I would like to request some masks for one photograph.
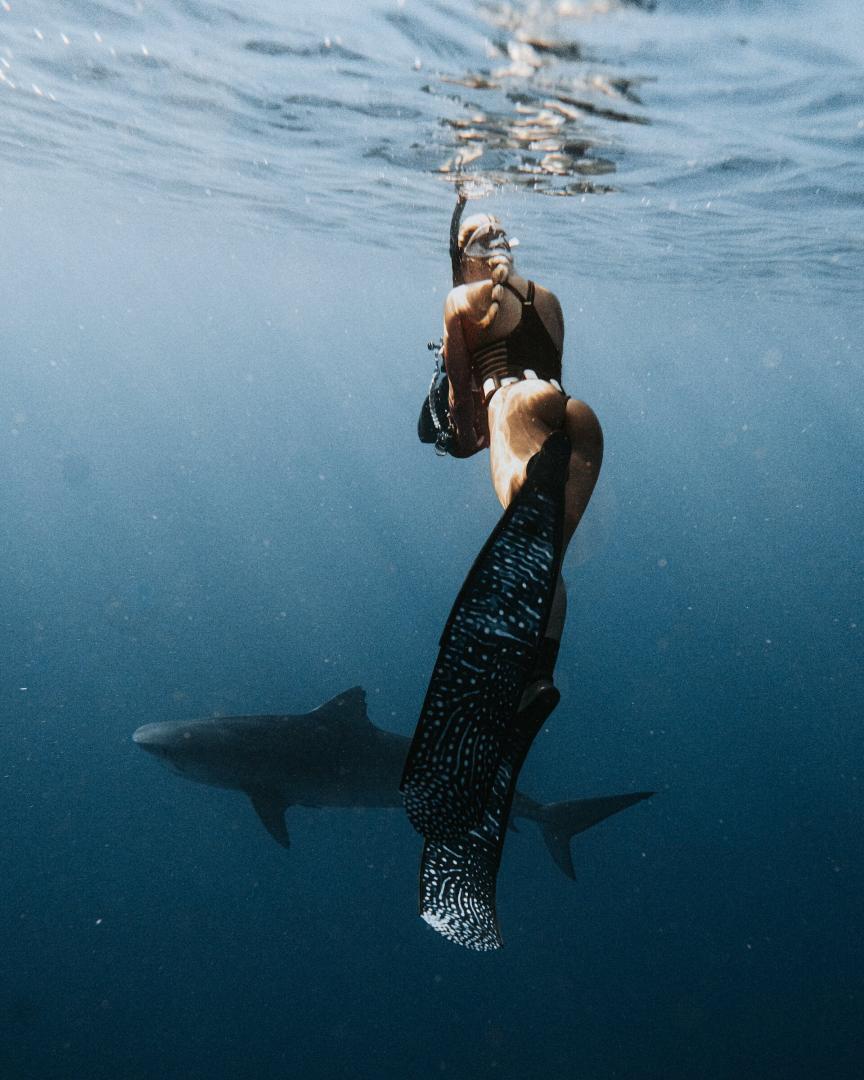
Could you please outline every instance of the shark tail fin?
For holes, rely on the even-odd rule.
[[[652,796],[655,792],[639,792],[635,793],[547,804],[538,808],[537,817],[545,843],[555,863],[568,878],[575,879],[575,875],[570,848],[570,838],[616,813]]]

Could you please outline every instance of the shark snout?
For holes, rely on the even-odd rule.
[[[156,753],[167,750],[170,743],[170,732],[164,723],[150,723],[140,727],[133,733],[132,738],[135,743],[151,753]]]

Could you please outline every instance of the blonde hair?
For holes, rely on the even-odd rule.
[[[508,252],[498,251],[483,259],[490,269],[492,284],[491,300],[487,313],[477,324],[483,329],[488,328],[496,318],[504,292],[504,285],[508,279],[513,266],[512,255]],[[459,231],[458,242],[461,259],[465,259],[464,252],[476,232],[489,224],[500,227],[498,219],[488,214],[475,214],[463,222]]]

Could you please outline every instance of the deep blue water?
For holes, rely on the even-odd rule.
[[[614,5],[404,3],[322,4],[0,0],[0,220],[4,286],[0,317],[0,821],[0,1076],[24,1080],[490,1077],[655,1080],[858,1077],[862,1052],[862,412],[864,21],[854,0],[804,4],[660,2],[655,12]],[[498,515],[484,460],[439,460],[413,433],[448,280],[446,233],[457,157],[520,241],[519,268],[557,291],[567,319],[566,385],[598,411],[607,438],[603,475],[566,564],[571,603],[558,677],[564,700],[528,758],[521,787],[545,800],[654,788],[659,794],[574,840],[575,884],[556,870],[530,824],[509,838],[498,889],[505,948],[494,956],[461,952],[415,917],[418,840],[401,812],[289,809],[290,853],[272,843],[242,796],[190,784],[147,759],[129,738],[139,723],[217,713],[300,712],[356,683],[367,688],[372,722],[409,735],[419,712],[442,624],[465,571]]]

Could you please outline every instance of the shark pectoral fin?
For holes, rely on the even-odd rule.
[[[290,839],[285,823],[284,814],[288,804],[278,795],[266,789],[247,792],[253,807],[264,826],[277,843],[286,849],[290,847]]]

